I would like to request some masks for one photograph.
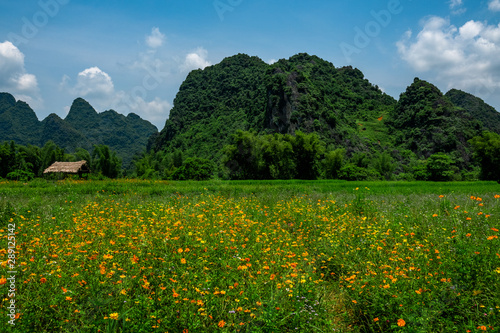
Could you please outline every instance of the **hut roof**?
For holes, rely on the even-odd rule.
[[[87,161],[81,160],[83,161],[73,162],[56,162],[51,165],[51,166],[44,170],[43,174],[50,173],[69,173],[71,174],[86,173],[90,172],[89,165],[88,167]]]

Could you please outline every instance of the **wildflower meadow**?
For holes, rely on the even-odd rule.
[[[0,290],[2,299],[0,307],[0,332],[446,332],[496,332],[500,330],[500,185],[490,182],[462,183],[408,183],[318,182],[153,182],[133,180],[101,181],[38,181],[30,183],[0,182]]]

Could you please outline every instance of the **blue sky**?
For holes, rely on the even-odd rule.
[[[460,0],[438,1],[425,0],[321,1],[276,0],[272,1],[250,0],[145,0],[141,1],[93,0],[0,0],[0,91],[12,93],[16,98],[28,102],[41,120],[51,113],[65,117],[73,100],[82,96],[100,112],[111,109],[124,114],[134,112],[162,129],[179,87],[190,70],[216,64],[226,57],[241,53],[257,56],[269,63],[302,52],[316,55],[331,62],[337,67],[351,65],[360,69],[371,82],[397,99],[416,76],[437,85],[443,92],[456,88],[475,94],[500,111],[500,0]]]

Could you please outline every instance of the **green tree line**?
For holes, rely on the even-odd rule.
[[[93,174],[100,176],[111,178],[121,177],[123,174],[121,161],[117,156],[115,152],[105,145],[94,145],[91,152],[82,148],[78,148],[74,154],[67,154],[63,148],[61,148],[52,141],[48,141],[43,147],[39,147],[32,145],[19,145],[12,142],[8,142],[0,143],[0,178],[15,180],[27,181],[37,177],[42,177],[44,170],[56,161],[63,162],[68,162],[84,160],[87,161]]]
[[[43,176],[43,171],[55,161],[75,161],[84,160],[88,162],[93,175],[114,178],[126,176],[145,179],[202,180],[217,178],[238,180],[249,179],[260,180],[269,179],[330,179],[353,180],[417,180],[440,181],[467,180],[479,179],[500,181],[500,135],[490,132],[485,132],[469,141],[474,153],[474,166],[468,170],[459,167],[463,164],[451,155],[441,152],[434,153],[424,160],[410,150],[400,150],[394,149],[381,152],[347,152],[346,149],[327,146],[316,133],[304,133],[297,131],[295,135],[285,134],[258,134],[254,131],[237,130],[230,138],[230,144],[224,146],[219,163],[195,156],[185,158],[183,152],[177,149],[172,152],[150,150],[135,157],[130,171],[123,170],[121,161],[107,145],[94,145],[91,152],[79,147],[74,154],[68,154],[51,140],[42,147],[17,145],[13,142],[0,143],[0,178],[26,181]]]
[[[183,153],[179,150],[170,153],[163,151],[145,153],[134,160],[135,167],[133,176],[146,179],[168,179],[177,180],[192,179],[201,180],[215,177],[225,179],[241,180],[248,179],[261,180],[270,179],[326,179],[357,180],[403,180],[452,181],[482,179],[487,180],[500,180],[499,168],[500,162],[500,136],[495,133],[486,132],[481,136],[474,137],[469,143],[474,150],[474,159],[469,168],[464,168],[462,160],[451,153],[435,152],[427,158],[420,157],[409,149],[389,149],[385,151],[348,151],[344,148],[328,146],[315,132],[308,134],[298,131],[294,135],[286,134],[259,134],[254,131],[237,130],[230,138],[230,143],[222,148],[222,156],[218,163],[194,156],[183,161]]]

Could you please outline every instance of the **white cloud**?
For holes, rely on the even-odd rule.
[[[500,11],[500,0],[490,0],[489,4],[488,6],[489,10],[494,11]]]
[[[461,6],[463,6],[463,0],[450,0],[449,2],[449,6],[452,11],[452,14],[457,15],[459,15],[465,13],[467,10]]]
[[[41,107],[43,103],[40,94],[37,79],[35,75],[26,72],[24,61],[25,57],[23,53],[14,45],[10,41],[6,41],[0,44],[0,90],[13,94],[17,99],[25,101],[33,108]]]
[[[151,48],[157,48],[163,45],[164,42],[166,38],[164,34],[161,33],[158,27],[154,27],[150,35],[146,36],[146,44]]]
[[[211,65],[211,63],[206,59],[208,55],[208,51],[203,48],[199,47],[195,52],[190,53],[186,55],[184,63],[181,66],[181,70],[186,71],[188,71],[196,69],[203,69],[206,67]]]
[[[120,105],[126,108],[131,112],[135,113],[139,115],[143,118],[157,125],[158,127],[164,124],[165,120],[168,118],[170,110],[173,106],[167,101],[165,101],[157,97],[150,101],[145,101],[142,97],[136,96],[133,99],[129,96],[123,96],[122,100],[120,101]]]
[[[498,55],[500,51],[500,24],[495,26],[472,20],[458,28],[451,24],[448,19],[437,17],[432,17],[424,21],[422,30],[414,39],[409,31],[397,44],[400,56],[412,67],[419,72],[427,72],[436,73],[434,79],[448,88],[457,88],[484,95],[492,95],[494,91],[500,89],[500,59]]]
[[[273,59],[268,60],[267,64],[268,63],[270,65],[271,65],[277,62],[277,60],[273,58]]]
[[[114,92],[114,85],[111,78],[107,73],[103,71],[98,67],[91,67],[79,73],[77,77],[77,83],[74,89],[79,96],[86,97],[88,96],[93,97],[106,97],[112,95]]]

